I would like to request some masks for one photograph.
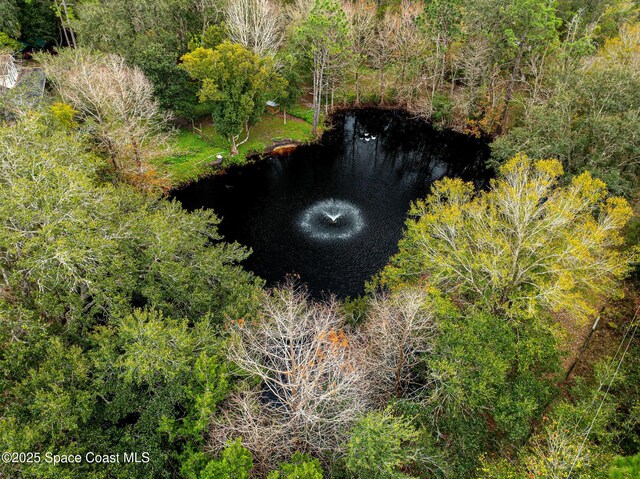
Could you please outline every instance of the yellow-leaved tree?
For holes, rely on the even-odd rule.
[[[623,241],[621,231],[632,215],[632,209],[624,199],[608,195],[605,183],[586,172],[574,177],[568,185],[558,184],[563,172],[561,162],[552,159],[534,161],[521,153],[503,165],[487,191],[476,191],[473,185],[458,179],[445,179],[434,184],[431,195],[413,205],[399,252],[378,279],[382,284],[394,287],[406,282],[426,280],[466,304],[514,317],[532,316],[542,311],[566,311],[580,318],[593,314],[599,297],[610,297],[619,293],[618,283],[628,270],[630,255],[621,249]]]

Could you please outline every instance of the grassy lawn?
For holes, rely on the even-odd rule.
[[[311,125],[313,122],[313,110],[310,108],[308,108],[301,104],[296,104],[290,108],[287,112],[288,118],[290,115],[304,120]],[[323,123],[324,116],[321,111],[319,122],[319,125]]]
[[[282,113],[275,114],[267,112],[258,123],[251,128],[248,141],[239,147],[239,155],[235,157],[230,157],[230,149],[228,141],[217,133],[208,118],[196,124],[196,130],[182,129],[175,136],[172,146],[172,155],[156,159],[153,163],[160,173],[168,176],[174,185],[190,181],[212,171],[210,165],[220,153],[223,157],[222,168],[234,164],[243,163],[248,154],[259,153],[276,141],[286,139],[297,141],[307,141],[311,139],[311,124],[299,118],[287,114],[287,124],[284,126]],[[310,114],[302,107],[298,107],[295,112],[306,118]],[[243,134],[240,139],[245,139]]]

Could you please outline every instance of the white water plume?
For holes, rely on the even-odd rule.
[[[361,231],[364,226],[364,222],[360,210],[354,205],[346,201],[334,199],[326,199],[318,202],[309,207],[302,213],[299,226],[308,236],[314,239],[326,241],[333,240],[344,240],[352,237]]]

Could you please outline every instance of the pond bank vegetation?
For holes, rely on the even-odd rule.
[[[149,452],[149,462],[89,464],[1,461],[0,476],[24,479],[124,478],[139,479],[407,479],[640,478],[640,298],[638,294],[640,135],[640,10],[637,1],[521,0],[204,0],[96,1],[0,0],[0,51],[37,62],[49,81],[45,94],[27,98],[2,80],[0,95],[0,451],[68,454]],[[412,204],[398,251],[359,299],[313,301],[298,283],[266,290],[264,281],[241,267],[250,250],[220,237],[216,211],[187,211],[164,195],[169,188],[208,174],[220,153],[222,169],[285,139],[306,143],[320,136],[325,118],[336,108],[366,104],[404,108],[436,125],[493,139],[490,166],[498,173],[485,192],[456,178],[437,182],[429,196]]]

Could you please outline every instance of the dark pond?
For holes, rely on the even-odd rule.
[[[267,158],[242,167],[231,168],[224,174],[205,178],[173,193],[186,209],[211,208],[222,218],[220,230],[227,241],[236,241],[252,248],[253,253],[244,265],[272,285],[282,281],[289,275],[298,275],[315,297],[331,292],[341,297],[358,295],[363,292],[365,282],[381,269],[396,251],[408,209],[413,200],[426,196],[432,182],[445,176],[457,176],[483,185],[490,176],[484,165],[489,152],[486,142],[449,131],[437,131],[424,122],[397,111],[367,109],[336,114],[333,118],[335,128],[324,136],[319,144],[300,147],[289,156]]]

